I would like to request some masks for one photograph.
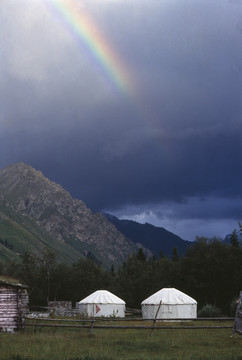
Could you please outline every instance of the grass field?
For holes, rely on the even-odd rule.
[[[232,329],[213,329],[155,330],[151,337],[149,329],[94,329],[92,335],[88,329],[34,328],[27,328],[25,331],[14,334],[0,333],[0,359],[7,360],[41,360],[45,359],[58,360],[146,360],[204,360],[208,359],[217,360],[242,360],[242,336],[237,334],[231,338]],[[219,325],[209,323],[208,326],[215,325]],[[223,325],[233,325],[227,323]]]

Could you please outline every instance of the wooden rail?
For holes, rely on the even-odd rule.
[[[62,328],[84,328],[88,329],[92,332],[94,328],[97,329],[142,329],[161,330],[176,330],[207,329],[232,329],[234,325],[210,325],[212,326],[204,325],[199,326],[188,324],[184,326],[184,322],[211,321],[223,322],[229,321],[233,322],[234,318],[227,317],[225,318],[198,318],[192,319],[188,318],[184,319],[164,319],[157,321],[158,326],[154,326],[153,319],[111,319],[54,319],[40,318],[36,319],[28,318],[29,321],[34,320],[34,322],[30,322],[26,321],[24,325],[25,328],[30,327],[39,327]],[[128,321],[139,322],[143,322],[152,321],[152,325],[126,325],[114,324],[115,321],[124,322]],[[176,321],[183,323],[182,325],[167,325],[171,320]],[[104,324],[101,322],[107,322],[110,324]],[[166,323],[166,326],[162,324]]]
[[[233,328],[232,324],[231,326],[156,326],[154,329],[153,325],[133,325],[129,326],[113,325],[96,325],[95,323],[91,323],[91,325],[78,325],[68,324],[70,325],[62,324],[46,324],[42,323],[38,324],[32,323],[28,323],[24,325],[27,327],[51,327],[58,328],[56,327],[63,328],[73,328],[104,329],[148,329],[163,330],[174,329],[176,330],[181,329],[185,330],[190,329],[231,329]]]
[[[84,319],[77,318],[79,319],[74,319],[46,318],[36,318],[28,316],[26,316],[26,319],[35,320],[39,320],[53,322],[94,322],[100,321],[113,322],[117,321],[120,322],[130,322],[128,321],[137,322],[145,322],[149,321],[153,323],[154,319],[132,318],[100,318],[90,319],[82,318]],[[178,322],[189,321],[196,321],[194,322],[201,321],[234,321],[235,317],[217,317],[213,318],[209,317],[200,317],[198,318],[184,318],[176,319],[178,318],[161,319],[157,319],[158,322],[167,322],[174,321]]]

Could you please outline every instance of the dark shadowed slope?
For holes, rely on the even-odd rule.
[[[120,220],[114,216],[107,214],[105,214],[108,220],[112,222],[120,232],[133,241],[137,244],[140,244],[145,247],[152,251],[156,256],[160,256],[160,251],[166,256],[172,256],[173,249],[177,247],[178,255],[185,254],[186,250],[191,244],[191,242],[183,240],[178,236],[172,233],[161,227],[157,227],[147,223],[143,224],[134,221],[126,220]]]

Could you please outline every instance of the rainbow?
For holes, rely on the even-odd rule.
[[[124,94],[131,95],[134,91],[132,76],[117,54],[104,36],[101,31],[91,19],[86,10],[84,10],[76,0],[47,0],[48,4],[58,13],[68,26],[69,30],[77,36],[85,46],[94,58],[99,66],[100,66],[111,83]]]

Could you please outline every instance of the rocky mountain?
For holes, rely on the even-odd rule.
[[[39,255],[44,247],[48,247],[57,254],[60,260],[70,263],[83,256],[90,256],[108,267],[112,264],[121,264],[127,256],[138,250],[137,246],[117,230],[114,224],[107,220],[105,216],[99,213],[94,213],[80,200],[75,199],[59,185],[44,177],[42,173],[23,163],[19,163],[0,170],[0,261],[3,262],[10,259],[18,259],[18,255],[27,249]]]
[[[154,254],[158,257],[160,256],[160,250],[166,257],[172,257],[173,249],[176,248],[178,252],[178,255],[184,254],[189,246],[193,243],[185,240],[161,227],[157,227],[147,223],[143,224],[134,221],[128,220],[121,220],[116,217],[109,214],[105,214],[108,220],[112,222],[120,232],[133,241],[140,244],[144,247],[149,249]]]

